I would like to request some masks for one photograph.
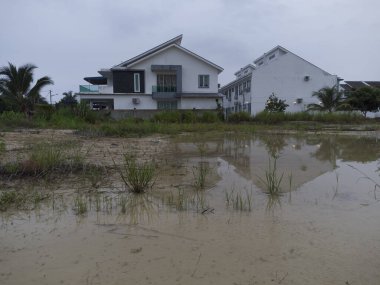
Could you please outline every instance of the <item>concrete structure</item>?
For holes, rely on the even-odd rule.
[[[232,82],[222,87],[219,91],[225,95],[224,106],[227,114],[232,112],[243,111],[248,111],[253,115],[265,109],[266,101],[273,92],[278,98],[285,100],[288,105],[287,112],[293,112],[304,111],[309,103],[318,103],[317,99],[311,96],[314,91],[317,91],[324,87],[330,87],[337,86],[338,82],[338,77],[329,73],[291,52],[280,46],[277,46],[258,58],[251,64],[244,67],[236,73],[236,79]],[[249,82],[249,88],[244,88],[244,82]],[[232,99],[229,98],[230,90],[235,90],[235,92],[231,92]],[[242,104],[242,108],[238,107]],[[244,105],[248,106],[244,109]]]
[[[89,77],[83,78],[93,85],[81,85],[78,99],[87,101],[93,109],[130,110],[166,110],[170,109],[193,110],[215,110],[219,101],[222,102],[222,95],[218,93],[218,74],[223,71],[221,67],[186,49],[181,46],[182,34],[141,54],[111,68],[99,70],[101,77]]]

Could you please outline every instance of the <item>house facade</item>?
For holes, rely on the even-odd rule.
[[[181,46],[182,34],[166,42],[128,60],[112,67],[98,71],[101,76],[83,78],[91,85],[81,85],[78,95],[79,100],[88,102],[92,109],[131,110],[171,110],[175,109],[188,110],[215,110],[220,99],[222,103],[222,96],[218,91],[218,75],[223,71],[221,67]]]
[[[242,68],[241,70],[235,73],[236,79],[223,87],[219,90],[224,96],[224,107],[227,114],[233,112],[244,111],[244,104],[242,109],[240,108],[241,100],[245,100],[245,103],[251,108],[245,110],[253,115],[265,109],[266,101],[273,92],[279,99],[285,100],[289,107],[285,110],[288,112],[297,112],[306,110],[307,105],[311,103],[319,103],[317,99],[312,97],[312,93],[319,90],[324,87],[331,87],[338,86],[338,77],[325,71],[295,54],[280,46],[277,46],[258,58],[251,64]],[[243,92],[244,96],[240,99],[239,92],[236,100],[235,93],[229,102],[229,90],[238,90],[242,83],[242,79],[250,83],[250,87]]]

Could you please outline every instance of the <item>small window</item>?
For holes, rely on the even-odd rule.
[[[198,80],[199,84],[199,88],[209,88],[209,75],[199,75]]]
[[[273,55],[269,56],[269,60],[273,59],[274,57],[275,59],[275,54],[271,54]]]
[[[262,61],[258,63],[259,66],[263,65],[264,62]]]
[[[134,92],[140,92],[140,74],[138,73],[134,73]]]

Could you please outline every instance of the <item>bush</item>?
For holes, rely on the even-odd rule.
[[[45,104],[39,104],[35,106],[35,115],[37,118],[41,118],[46,120],[49,121],[54,113],[55,111],[55,110],[54,106]]]
[[[207,111],[205,112],[204,112],[200,118],[200,122],[205,123],[215,123],[219,121],[218,115],[215,112]]]
[[[228,117],[228,121],[231,122],[235,123],[244,122],[248,122],[252,119],[250,114],[246,112],[238,112],[236,113],[230,114]]]
[[[180,112],[176,111],[162,111],[164,112],[160,112],[154,115],[153,119],[155,122],[164,123],[180,123],[181,121],[181,116]]]
[[[186,123],[196,123],[198,121],[198,117],[196,113],[192,111],[186,111],[181,114],[181,122]]]
[[[28,127],[32,128],[35,127],[34,122],[25,117],[24,113],[19,113],[11,111],[7,111],[0,114],[0,127],[2,128],[23,127]]]

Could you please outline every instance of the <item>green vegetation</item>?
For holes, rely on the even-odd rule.
[[[227,208],[231,208],[235,210],[242,211],[252,211],[252,190],[250,191],[247,190],[244,195],[240,192],[235,192],[233,188],[232,191],[228,192],[227,191],[225,192],[226,204]]]
[[[44,87],[54,83],[47,75],[37,80],[35,85],[32,87],[33,79],[33,71],[37,67],[31,64],[26,64],[18,68],[9,62],[9,65],[0,68],[0,93],[3,104],[5,106],[4,110],[24,113],[26,117],[30,116],[34,110],[35,105],[41,103],[47,103],[40,94],[40,92]]]
[[[153,186],[154,182],[155,170],[155,166],[154,162],[146,161],[148,162],[142,162],[138,163],[134,157],[128,154],[124,154],[124,159],[122,167],[118,170],[123,181],[130,191],[134,193],[142,193]]]
[[[3,140],[0,140],[0,155],[4,153],[6,149],[6,146]]]
[[[265,172],[265,179],[261,177],[259,177],[259,179],[264,186],[265,186],[266,192],[269,196],[279,196],[282,194],[280,185],[282,181],[283,177],[284,174],[278,174],[277,169],[277,164],[278,156],[272,156],[272,160],[271,158],[268,159],[269,161],[268,169]],[[273,163],[272,161],[273,158]]]
[[[0,162],[0,175],[10,178],[23,177],[29,176],[34,177],[42,177],[53,174],[59,174],[72,173],[85,170],[91,170],[92,166],[87,165],[84,161],[85,157],[85,153],[80,153],[80,147],[75,142],[69,141],[56,143],[46,142],[30,145],[25,159],[20,159],[2,164]]]
[[[227,121],[233,123],[248,122],[252,120],[252,118],[250,114],[246,112],[237,112],[229,115]]]
[[[289,105],[285,103],[287,102],[284,100],[279,99],[274,93],[272,93],[266,102],[265,106],[265,110],[266,112],[275,113],[283,113]]]
[[[336,86],[332,87],[326,87],[319,90],[320,91],[313,92],[312,96],[317,97],[320,102],[320,104],[310,104],[307,106],[308,110],[315,111],[327,111],[330,113],[333,111],[339,110],[341,108],[343,100],[343,95],[342,93],[338,91]]]
[[[87,203],[87,198],[82,194],[78,193],[75,197],[74,199],[74,203],[73,210],[76,215],[82,215],[86,214],[88,210]]]
[[[178,192],[174,193],[171,191],[166,195],[161,198],[164,204],[174,208],[178,211],[183,211],[194,210],[198,212],[204,213],[211,208],[207,207],[207,202],[203,191],[188,191],[178,187]]]
[[[31,207],[35,207],[42,201],[48,198],[50,196],[37,191],[4,191],[0,193],[0,211],[6,211],[11,208],[18,209],[30,209]]]
[[[350,109],[359,111],[366,117],[368,112],[375,112],[379,111],[380,107],[380,89],[367,86],[358,89],[354,91],[348,93],[347,97],[346,102],[350,108]]]

